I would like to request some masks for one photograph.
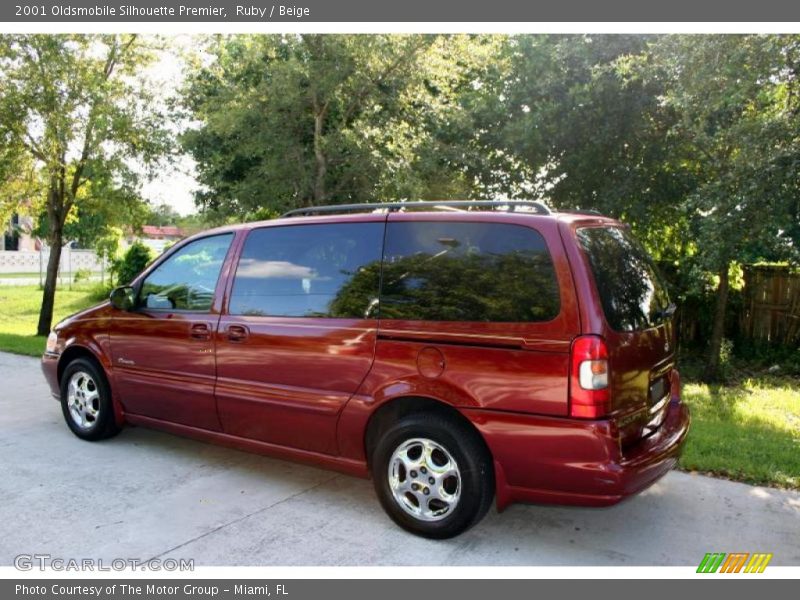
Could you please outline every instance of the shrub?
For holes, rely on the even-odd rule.
[[[101,302],[108,299],[112,289],[111,283],[103,283],[97,282],[89,288],[89,298],[94,302]]]
[[[154,258],[151,249],[142,243],[137,241],[130,246],[121,259],[114,260],[111,269],[112,274],[116,279],[118,285],[125,285],[130,283]]]
[[[727,338],[723,338],[721,341],[720,353],[719,374],[722,381],[726,381],[730,379],[733,373],[733,368],[732,361],[734,346],[733,341]]]
[[[87,268],[82,268],[75,271],[73,278],[74,283],[79,283],[90,280],[92,276],[92,271]]]

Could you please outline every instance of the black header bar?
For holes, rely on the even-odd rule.
[[[5,22],[160,22],[294,22],[462,22],[466,23],[497,22],[794,22],[800,21],[800,3],[786,0],[672,0],[668,2],[648,0],[300,0],[284,3],[261,0],[122,0],[109,2],[102,0],[67,0],[61,1],[11,0],[0,4],[0,21]]]

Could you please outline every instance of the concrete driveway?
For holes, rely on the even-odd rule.
[[[17,554],[47,553],[60,558],[192,558],[199,565],[697,565],[706,552],[773,552],[772,565],[800,565],[800,494],[673,472],[646,493],[608,510],[515,505],[500,515],[493,510],[481,524],[453,541],[435,542],[419,539],[400,530],[383,514],[369,482],[317,469],[196,442],[141,428],[127,428],[116,438],[99,443],[80,442],[64,425],[59,405],[50,396],[35,359],[0,353],[0,523],[0,565],[10,565]]]

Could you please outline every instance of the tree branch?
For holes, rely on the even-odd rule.
[[[370,90],[382,82],[399,68],[406,61],[413,57],[427,42],[426,37],[422,37],[414,43],[394,61],[391,63],[376,77],[367,81],[355,95],[353,100],[344,111],[341,123],[346,125],[350,120],[359,106]]]
[[[84,141],[80,157],[74,171],[70,188],[70,196],[67,203],[69,209],[75,201],[76,196],[82,182],[81,181],[85,167],[93,148],[93,141],[97,106],[98,100],[95,98],[90,108],[84,137]],[[110,48],[103,70],[103,78],[106,83],[109,80],[119,62],[118,59],[132,46],[138,36],[134,33],[123,46],[119,47],[116,43]]]
[[[26,131],[24,135],[27,140],[21,140],[21,142],[26,149],[37,159],[43,162],[47,163],[47,159],[43,152],[39,148],[32,136]]]

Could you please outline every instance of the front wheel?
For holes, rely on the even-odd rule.
[[[407,416],[390,426],[379,439],[373,455],[372,472],[375,488],[384,509],[395,522],[408,531],[427,538],[444,539],[458,535],[480,521],[489,509],[493,497],[494,483],[491,459],[479,435],[464,423],[438,414],[420,413]]]
[[[69,363],[63,373],[61,380],[61,402],[63,415],[68,426],[75,435],[84,440],[94,441],[114,436],[119,432],[114,417],[109,385],[103,372],[94,361],[84,358],[79,358]]]

